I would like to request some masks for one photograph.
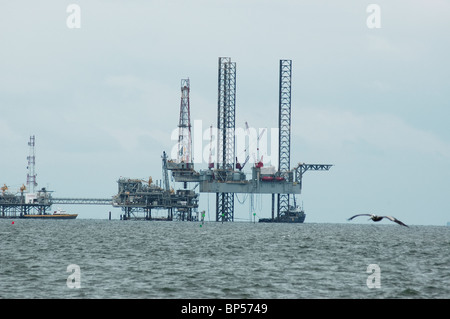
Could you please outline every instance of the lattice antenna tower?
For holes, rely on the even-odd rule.
[[[27,185],[29,192],[33,193],[35,192],[35,188],[38,184],[37,185],[36,178],[37,174],[35,172],[35,136],[33,135],[34,136],[30,136],[30,139],[28,143],[29,147],[29,156],[27,157],[28,163]]]
[[[218,76],[218,136],[217,159],[217,169],[222,170],[233,170],[235,166],[235,120],[236,86],[236,63],[231,61],[230,57],[219,57]],[[234,193],[216,193],[216,221],[233,221],[234,217]]]
[[[279,81],[279,159],[279,170],[280,176],[284,176],[286,180],[290,180],[290,177],[288,173],[290,170],[290,157],[291,135],[291,90],[292,68],[292,60],[280,60]],[[289,194],[278,194],[278,217],[286,212],[289,208],[290,201]]]
[[[181,101],[180,108],[179,129],[178,152],[177,159],[178,163],[184,162],[185,163],[191,163],[192,161],[191,153],[192,147],[191,129],[190,112],[190,100],[189,96],[190,92],[190,83],[189,79],[181,79]]]

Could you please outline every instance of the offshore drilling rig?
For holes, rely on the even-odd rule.
[[[166,169],[171,170],[176,182],[183,182],[186,189],[186,183],[191,182],[198,183],[200,192],[216,194],[216,221],[234,221],[234,197],[236,193],[259,194],[272,194],[272,218],[260,219],[261,222],[303,222],[306,214],[296,205],[293,195],[301,193],[303,174],[309,170],[321,171],[330,169],[332,164],[310,164],[300,163],[294,168],[290,169],[291,127],[291,98],[292,60],[280,60],[279,72],[279,147],[278,162],[279,166],[277,171],[266,169],[262,161],[256,161],[252,168],[251,179],[246,179],[246,174],[242,170],[243,166],[237,160],[235,156],[235,125],[236,103],[236,63],[228,57],[219,57],[218,69],[217,152],[217,160],[216,167],[210,162],[207,170],[195,171],[191,157],[186,156],[184,160],[179,158],[175,161],[169,161]],[[183,128],[188,130],[189,134],[180,134],[179,145],[178,149],[182,151],[187,150],[190,155],[190,145],[184,146],[186,140],[190,143],[190,130],[189,107],[184,112],[180,112],[180,130],[182,117],[186,119]],[[277,205],[275,216],[275,201]],[[188,140],[184,136],[189,136]]]

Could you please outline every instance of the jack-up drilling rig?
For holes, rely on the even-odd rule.
[[[252,168],[251,178],[247,180],[241,164],[237,162],[235,155],[235,125],[236,103],[236,63],[231,61],[230,57],[223,57],[219,59],[218,78],[218,137],[216,167],[208,162],[208,169],[199,172],[195,171],[192,163],[179,163],[169,162],[168,169],[172,170],[175,181],[182,182],[198,182],[200,192],[216,194],[216,221],[234,221],[234,193],[261,194],[272,194],[272,217],[260,219],[261,222],[295,222],[302,223],[305,218],[304,212],[296,205],[294,195],[301,193],[303,174],[309,170],[329,170],[332,164],[308,164],[300,163],[294,168],[290,169],[291,125],[291,96],[292,60],[280,60],[279,105],[279,166],[278,171],[271,171],[264,168],[262,161],[256,162]],[[275,195],[277,195],[277,214],[275,215]]]

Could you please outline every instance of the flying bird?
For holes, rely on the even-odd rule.
[[[349,218],[348,220],[351,220],[356,217],[361,216],[369,216],[372,221],[377,222],[383,219],[384,218],[386,218],[400,225],[408,227],[408,226],[399,220],[394,217],[390,216],[379,216],[372,214],[358,214]]]

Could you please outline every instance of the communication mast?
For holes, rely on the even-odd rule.
[[[27,183],[28,189],[30,193],[34,193],[35,191],[35,187],[38,185],[36,181],[35,164],[35,135],[31,136],[30,135],[30,139],[28,143],[29,147],[29,156],[27,157],[28,163],[27,169],[28,169],[27,179]]]

